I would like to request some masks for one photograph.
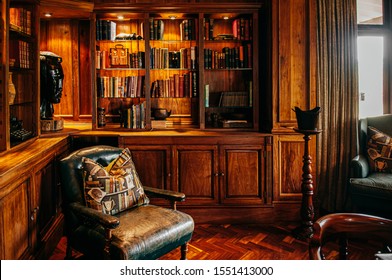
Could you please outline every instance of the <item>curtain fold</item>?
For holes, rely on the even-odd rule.
[[[317,191],[316,196],[320,205],[320,209],[329,212],[337,212],[344,211],[347,197],[347,185],[350,173],[350,160],[356,155],[357,147],[358,99],[357,35],[356,8],[356,0],[317,0],[317,101],[323,112],[319,119],[322,132],[317,139]]]

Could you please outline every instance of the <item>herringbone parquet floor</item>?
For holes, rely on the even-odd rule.
[[[232,225],[196,224],[193,237],[188,247],[188,259],[193,260],[308,260],[308,242],[298,240],[293,237],[291,231],[298,225],[291,222],[291,224],[257,225]],[[350,255],[352,259],[374,259],[374,253],[377,251],[372,244],[358,244],[352,243]],[[65,255],[66,239],[62,238],[50,259],[64,259]],[[326,249],[326,259],[335,259],[338,254],[338,247],[333,245]],[[171,260],[180,259],[180,250],[177,249],[160,258],[163,260]]]

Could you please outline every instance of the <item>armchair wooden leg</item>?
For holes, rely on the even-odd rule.
[[[184,243],[186,244],[181,245],[181,260],[187,260],[188,244],[189,243]]]

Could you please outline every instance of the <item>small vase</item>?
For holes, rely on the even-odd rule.
[[[16,89],[14,84],[13,83],[12,76],[12,72],[9,72],[8,86],[9,100],[9,105],[15,104],[14,103],[14,102],[16,94]]]

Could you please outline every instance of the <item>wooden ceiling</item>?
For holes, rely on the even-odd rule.
[[[68,0],[40,0],[40,15],[41,19],[48,18],[44,15],[49,12],[51,15],[50,19],[88,19],[93,10],[94,6],[93,2],[84,1]]]

